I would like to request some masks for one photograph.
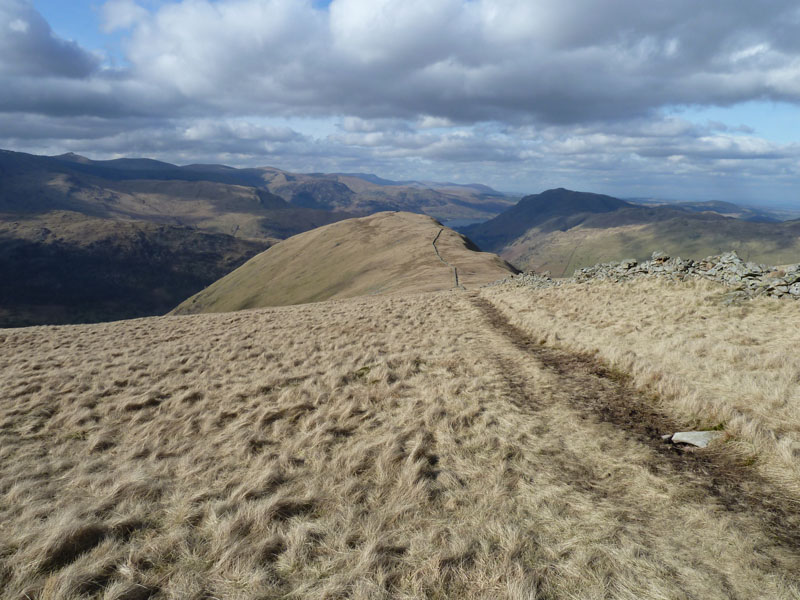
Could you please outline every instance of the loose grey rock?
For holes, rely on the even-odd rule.
[[[651,260],[639,263],[631,257],[619,262],[602,263],[576,270],[571,279],[552,279],[550,272],[540,273],[528,272],[502,279],[487,285],[512,285],[516,287],[546,288],[571,283],[587,283],[597,280],[620,282],[640,277],[653,277],[675,281],[684,281],[690,277],[708,279],[729,287],[733,291],[723,296],[723,303],[731,305],[762,296],[800,300],[800,266],[792,265],[783,269],[743,261],[735,251],[715,256],[709,256],[699,261],[685,260],[677,256],[671,259],[665,252],[654,252]]]
[[[707,447],[714,440],[724,436],[724,432],[720,431],[693,431],[689,432],[678,432],[673,435],[671,439],[672,443],[684,443],[703,448]]]
[[[689,278],[704,278],[720,283],[731,288],[732,292],[724,295],[723,302],[730,305],[761,296],[800,300],[800,266],[792,265],[784,269],[743,261],[734,250],[721,255],[707,257],[701,261],[687,260],[677,257],[671,258],[665,253],[656,251],[651,260],[639,263],[632,257],[619,262],[603,263],[576,270],[571,279],[552,280],[549,272],[539,274],[531,272],[516,275],[487,285],[511,285],[518,287],[545,288],[558,286],[568,283],[588,283],[595,280],[621,282],[641,277],[653,277],[683,282]]]

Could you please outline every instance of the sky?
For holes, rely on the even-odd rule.
[[[272,166],[299,172],[370,172],[386,178],[484,183],[507,192],[536,193],[556,186],[628,197],[729,201],[800,208],[800,7],[795,0],[667,0],[70,0],[0,0],[0,148],[50,155],[71,151],[97,159],[145,156],[179,164],[221,163],[233,166]]]

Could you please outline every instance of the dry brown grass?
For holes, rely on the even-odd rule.
[[[438,233],[437,247],[443,259],[457,268],[461,286],[473,287],[499,279],[516,271],[496,255],[471,250],[462,236],[425,215],[402,212],[381,212],[363,218],[349,219],[297,235],[270,248],[202,291],[183,302],[174,312],[178,314],[194,314],[208,312],[225,312],[250,308],[287,305],[376,294],[448,290],[455,286],[452,268],[438,259],[432,244]]]
[[[727,307],[721,297],[726,288],[704,280],[678,283],[641,279],[628,283],[593,282],[540,290],[488,288],[483,291],[511,321],[544,342],[595,354],[619,370],[632,374],[637,385],[658,395],[664,409],[698,428],[723,427],[732,437],[728,445],[755,461],[764,474],[790,488],[792,495],[800,499],[800,318],[800,302],[762,298]]]
[[[772,536],[758,514],[736,509],[709,493],[701,476],[683,470],[650,446],[570,403],[559,376],[526,357],[490,324],[467,293],[376,297],[228,314],[143,319],[109,324],[0,330],[0,587],[3,598],[392,598],[798,598],[800,562],[798,551]]]

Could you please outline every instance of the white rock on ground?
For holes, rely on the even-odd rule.
[[[724,435],[724,432],[720,431],[693,431],[689,432],[678,432],[673,435],[671,439],[672,443],[684,443],[703,448],[707,447],[712,441]]]

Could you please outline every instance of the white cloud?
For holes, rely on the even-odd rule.
[[[27,33],[30,27],[28,22],[20,18],[12,20],[9,24],[9,29],[14,32],[19,33]]]
[[[95,71],[99,62],[95,56],[79,47],[76,43],[61,39],[54,35],[49,25],[33,8],[30,3],[24,0],[0,0],[0,31],[6,32],[0,35],[0,76],[23,76],[40,77],[57,76],[73,78],[79,78],[88,76]],[[0,79],[0,89],[10,87],[14,82]]]
[[[109,33],[119,29],[127,29],[144,20],[148,15],[148,11],[137,3],[135,0],[110,0],[101,7],[102,25],[103,31]]]
[[[756,98],[800,102],[800,37],[787,16],[795,11],[792,1],[775,1],[765,10],[743,0],[729,3],[725,11],[686,0],[656,0],[647,3],[631,0],[543,0],[533,3],[523,0],[336,0],[324,11],[308,0],[186,0],[158,5],[150,12],[134,0],[110,0],[103,5],[104,29],[131,28],[124,52],[131,67],[126,76],[163,89],[166,95],[185,99],[170,112],[224,111],[266,115],[341,115],[365,119],[398,118],[420,121],[433,118],[451,122],[495,120],[576,123],[631,118],[674,104],[728,105]],[[9,25],[35,13],[23,0],[5,0],[20,9],[8,20]],[[9,43],[20,51],[23,46],[17,40]],[[0,58],[0,65],[14,62]]]
[[[744,101],[769,100],[800,104],[800,40],[795,2],[775,0],[767,5],[746,0],[730,0],[722,11],[717,4],[677,0],[335,0],[324,10],[310,0],[184,0],[168,2],[110,0],[101,7],[104,31],[125,30],[125,69],[102,69],[99,59],[74,43],[58,38],[28,0],[0,1],[0,93],[0,144],[34,147],[96,148],[109,153],[148,154],[171,160],[183,157],[241,164],[273,164],[317,170],[379,170],[389,177],[423,176],[412,168],[447,177],[450,172],[500,185],[512,181],[541,182],[557,173],[580,179],[581,173],[602,172],[609,182],[666,177],[680,164],[683,173],[733,173],[730,164],[747,164],[742,176],[766,179],[778,172],[800,178],[797,147],[755,137],[743,122],[700,125],[661,115],[666,106],[731,106]]]

